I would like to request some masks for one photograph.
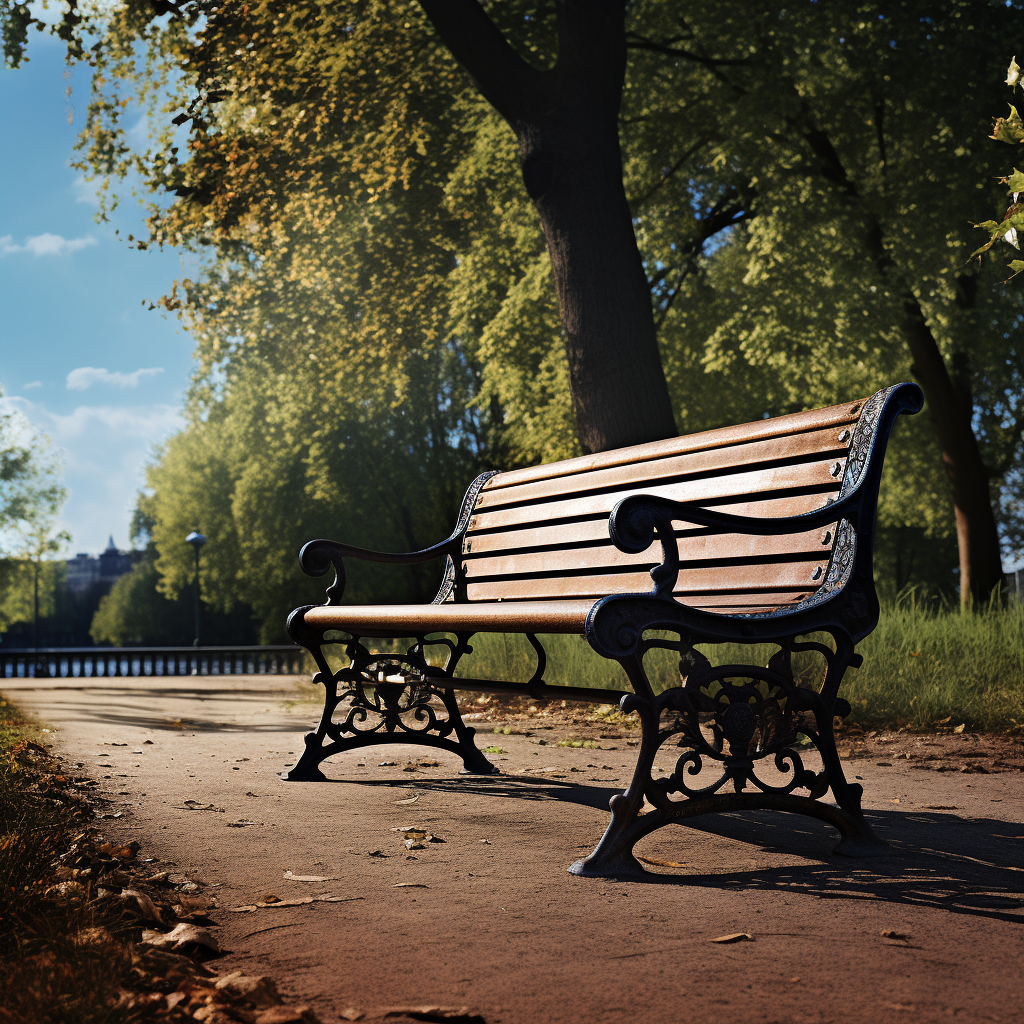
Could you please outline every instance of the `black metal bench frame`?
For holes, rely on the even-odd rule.
[[[663,561],[651,571],[652,592],[615,594],[596,600],[586,619],[585,638],[597,653],[621,664],[633,692],[550,685],[544,681],[546,657],[537,633],[560,631],[518,616],[516,603],[509,603],[507,617],[484,630],[524,634],[537,652],[537,667],[530,680],[516,683],[453,676],[478,629],[396,628],[385,621],[359,634],[305,621],[314,605],[296,609],[288,619],[289,636],[311,654],[319,670],[313,680],[326,688],[324,710],[296,765],[282,777],[290,781],[323,780],[320,763],[341,751],[381,743],[425,744],[458,754],[469,772],[488,774],[498,771],[475,746],[473,729],[463,722],[456,699],[456,690],[611,703],[639,715],[642,738],[630,786],[610,800],[611,822],[594,852],[569,868],[578,875],[621,876],[645,872],[631,851],[639,840],[664,825],[708,813],[768,809],[806,814],[834,825],[842,836],[836,851],[854,856],[877,852],[881,845],[861,811],[862,786],[846,780],[836,747],[832,720],[848,716],[851,705],[837,694],[847,668],[861,664],[854,648],[877,624],[879,608],[873,581],[872,552],[876,509],[885,445],[898,415],[922,408],[918,386],[902,383],[866,399],[854,430],[838,499],[814,512],[774,519],[730,515],[695,504],[636,494],[617,503],[609,518],[610,537],[621,551],[641,552],[658,540]],[[724,615],[685,606],[672,596],[680,564],[673,523],[683,521],[734,533],[769,535],[793,534],[839,522],[824,582],[813,596],[797,605],[767,613]],[[299,555],[303,570],[316,577],[335,569],[336,579],[327,592],[329,608],[341,605],[345,557],[408,565],[446,556],[445,574],[435,605],[461,599],[456,562],[480,490],[492,474],[481,474],[467,492],[456,527],[445,541],[419,552],[387,555],[321,539],[306,544]],[[695,645],[716,643],[775,644],[779,649],[766,666],[744,664],[713,667]],[[680,684],[656,694],[644,666],[644,655],[658,647],[680,655]],[[825,675],[817,691],[797,684],[792,671],[792,653],[815,650],[825,661]],[[681,751],[673,772],[656,779],[652,770],[656,753],[671,740]],[[383,637],[415,640],[404,655],[372,650],[362,641]],[[337,671],[331,668],[324,648],[342,642],[350,663]],[[798,745],[801,736],[819,752],[821,770],[806,769]],[[784,778],[783,785],[770,784],[756,772],[766,758]],[[432,644],[448,649],[445,666],[430,665],[425,654]],[[690,785],[699,774],[717,765],[717,777],[702,785]],[[806,638],[816,632],[830,635],[833,645]],[[333,719],[343,701],[349,707],[343,721]],[[653,632],[673,634],[678,640],[648,636]],[[822,801],[831,789],[835,805]]]

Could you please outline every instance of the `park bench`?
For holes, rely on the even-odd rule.
[[[769,809],[807,814],[833,824],[842,836],[837,852],[860,854],[880,845],[860,811],[862,786],[846,782],[836,747],[832,721],[851,712],[838,690],[846,668],[861,664],[854,646],[876,626],[879,609],[871,571],[874,521],[885,446],[897,416],[923,405],[918,386],[900,383],[863,400],[507,472],[481,474],[468,489],[452,535],[431,547],[405,555],[374,552],[327,540],[312,540],[300,550],[300,565],[309,575],[337,574],[325,605],[300,607],[289,616],[289,634],[313,656],[326,695],[322,716],[287,780],[321,780],[320,762],[347,749],[388,742],[427,744],[457,753],[470,773],[495,773],[459,712],[456,690],[617,704],[639,715],[641,736],[635,773],[626,791],[611,798],[611,821],[596,850],[569,870],[581,875],[620,875],[642,871],[631,850],[639,839],[663,825],[710,812]],[[432,604],[346,605],[341,603],[347,558],[400,565],[446,559],[441,586]],[[616,691],[547,682],[543,633],[581,635],[597,653],[622,665],[629,688]],[[512,682],[455,675],[475,633],[523,633],[538,655],[532,678]],[[776,646],[767,663],[714,665],[696,646],[720,643]],[[656,693],[643,658],[656,648],[679,656],[679,681]],[[814,650],[825,664],[817,688],[800,684],[793,672],[792,655]],[[674,771],[653,776],[654,755],[669,741],[680,751]],[[332,669],[326,649],[343,646],[348,662]],[[821,768],[805,767],[804,758],[816,750]],[[402,638],[412,642],[404,654],[393,651]]]

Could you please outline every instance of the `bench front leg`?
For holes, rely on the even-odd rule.
[[[642,666],[646,640],[634,654],[618,657],[636,692],[621,699],[622,711],[638,713],[642,738],[634,773],[628,788],[610,800],[611,821],[593,853],[569,867],[571,873],[584,876],[625,877],[647,873],[632,852],[637,841],[666,824],[683,822],[703,814],[768,809],[807,815],[834,825],[842,838],[835,852],[852,856],[876,854],[885,850],[863,816],[860,805],[861,787],[846,781],[837,752],[832,727],[833,713],[849,713],[847,702],[828,697],[852,656],[852,645],[828,653],[824,694],[800,687],[781,669],[788,661],[788,649],[822,645],[785,642],[783,659],[773,659],[768,667],[733,665],[715,668],[693,648],[683,649],[681,685],[654,696]],[[674,770],[655,779],[652,767],[659,750],[671,740],[680,750]],[[803,734],[822,757],[821,772],[803,766],[797,734]],[[765,761],[773,762],[781,780],[769,783],[758,772]],[[831,787],[838,807],[820,800]],[[673,646],[655,641],[649,646]]]

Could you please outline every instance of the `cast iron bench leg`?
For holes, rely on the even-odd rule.
[[[637,711],[641,726],[641,743],[634,773],[627,790],[610,798],[611,822],[591,855],[570,865],[571,874],[595,877],[623,877],[648,874],[632,852],[637,842],[660,827],[705,814],[753,810],[777,810],[811,816],[834,826],[842,837],[834,852],[850,856],[878,855],[887,849],[870,828],[860,808],[861,787],[845,782],[832,730],[832,712],[814,691],[801,691],[815,719],[815,744],[822,757],[823,769],[820,774],[803,768],[798,754],[783,753],[793,778],[787,787],[764,786],[754,775],[754,762],[746,757],[721,756],[722,774],[716,782],[693,791],[685,784],[684,774],[696,775],[702,768],[700,756],[686,752],[672,776],[655,782],[652,769],[657,751],[678,731],[662,728],[662,712],[685,707],[687,702],[681,687],[653,696],[640,658],[620,659],[636,692],[622,699],[622,712]],[[819,798],[831,788],[839,806],[823,803]],[[797,796],[788,790],[799,787],[808,788],[811,796]],[[753,781],[759,791],[746,793],[743,788]],[[735,792],[719,792],[731,783]]]
[[[369,686],[361,681],[367,666],[388,662],[389,655],[371,655],[355,640],[348,644],[353,666],[338,673],[333,673],[323,651],[323,637],[319,631],[292,626],[293,638],[310,652],[319,670],[312,680],[325,688],[324,706],[317,728],[304,736],[304,750],[295,765],[280,777],[287,781],[326,781],[319,765],[329,757],[348,750],[384,744],[405,743],[439,748],[455,754],[463,760],[465,771],[472,774],[495,774],[500,772],[475,745],[475,728],[466,725],[461,716],[454,690],[445,686],[443,677],[423,682],[404,683],[379,681]],[[333,721],[337,708],[347,697],[351,702],[346,717],[340,722]],[[440,699],[445,709],[445,717],[440,717],[432,703],[433,698]],[[339,694],[339,681],[346,685]]]

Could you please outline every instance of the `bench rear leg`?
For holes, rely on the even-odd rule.
[[[384,744],[405,743],[440,748],[461,757],[466,771],[475,774],[495,774],[499,771],[475,745],[475,730],[464,723],[454,691],[444,686],[444,677],[433,676],[423,657],[420,643],[406,656],[370,654],[355,638],[348,645],[351,666],[336,673],[332,671],[324,653],[321,632],[289,623],[293,638],[310,652],[319,670],[312,681],[325,687],[324,707],[317,728],[304,736],[304,751],[294,766],[280,777],[287,781],[326,781],[319,765],[329,757],[348,750]],[[387,672],[411,671],[417,675],[409,681],[386,681]],[[351,702],[346,717],[338,723],[333,719],[338,707],[347,698]],[[444,717],[438,715],[432,699],[439,698],[445,709]]]

